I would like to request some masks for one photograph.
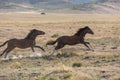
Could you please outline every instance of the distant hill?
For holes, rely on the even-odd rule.
[[[120,6],[120,0],[96,0],[95,2],[95,0],[89,3],[86,3],[82,4],[74,5],[73,10],[78,10],[83,12],[84,13],[120,13],[120,9],[119,4]]]
[[[84,1],[76,0],[0,0],[0,12],[8,12],[13,11],[11,12],[16,11],[14,12],[18,11],[16,12],[27,11],[37,11],[44,12],[42,11],[49,12],[68,12],[77,13],[75,12],[80,13],[120,13],[120,9],[119,4],[120,6],[120,0],[88,0]]]

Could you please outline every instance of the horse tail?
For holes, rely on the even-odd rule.
[[[53,45],[58,41],[56,40],[54,41],[49,41],[46,43],[46,47],[48,45]]]
[[[0,46],[1,47],[5,45],[7,42],[8,44],[9,39],[8,41],[6,41],[1,45]]]

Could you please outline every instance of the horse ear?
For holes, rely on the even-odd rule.
[[[36,31],[36,29],[31,29],[33,30],[29,30],[32,31]]]
[[[90,28],[87,26],[85,26],[85,28]]]
[[[84,26],[87,28],[89,26]]]

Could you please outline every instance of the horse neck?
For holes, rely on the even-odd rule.
[[[29,34],[26,38],[25,36],[25,39],[35,40],[37,36],[38,35],[32,34],[30,36]]]
[[[34,40],[36,39],[37,35],[34,35],[29,38],[29,39]]]
[[[83,37],[84,38],[87,33],[88,32],[85,31],[81,32],[78,36],[82,38]]]

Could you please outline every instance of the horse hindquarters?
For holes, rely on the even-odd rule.
[[[55,50],[57,50],[62,48],[66,45],[64,44],[62,44],[58,42],[57,47],[56,45]]]
[[[10,46],[8,45],[7,47],[0,56],[4,55],[5,54],[4,58],[6,58],[9,52],[13,50],[15,47],[14,46]]]

